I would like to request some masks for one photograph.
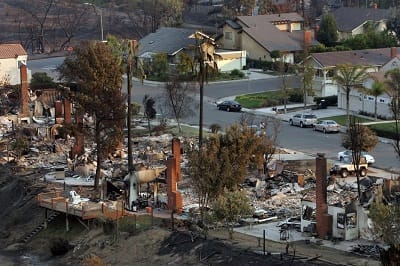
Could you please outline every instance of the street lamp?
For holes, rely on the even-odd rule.
[[[101,37],[101,41],[104,42],[104,38],[103,23],[102,9],[97,7],[97,6],[92,3],[86,2],[83,4],[86,5],[92,6],[96,14],[97,14],[97,9],[98,9],[101,11],[99,12],[100,16],[100,21]]]

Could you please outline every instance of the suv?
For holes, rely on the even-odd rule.
[[[355,168],[352,162],[352,160],[347,160],[349,159],[345,158],[344,161],[339,162],[334,165],[330,170],[330,175],[335,175],[340,174],[341,178],[345,178],[351,173],[355,173]],[[359,173],[362,177],[367,175],[368,164],[367,163],[365,157],[361,157],[360,160],[359,169]]]
[[[296,114],[289,119],[289,124],[293,126],[293,125],[297,125],[303,128],[304,127],[312,127],[317,123],[317,119],[316,115],[308,113],[300,113]]]

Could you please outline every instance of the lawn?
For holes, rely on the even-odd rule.
[[[372,124],[367,126],[376,133],[379,137],[382,137],[394,139],[394,138],[396,134],[395,127],[395,123],[393,122],[386,123]],[[335,116],[323,118],[327,120],[329,119],[335,121],[339,124],[345,126],[346,124],[346,115],[342,115],[338,116]],[[374,122],[374,120],[362,117],[356,117],[361,123],[370,122]]]
[[[337,122],[339,124],[343,126],[346,126],[346,115],[338,115],[340,116],[325,117],[324,120],[333,120]],[[373,122],[374,120],[362,117],[359,117],[355,116],[355,117],[358,121],[359,122],[363,123],[368,122]],[[352,117],[354,116],[349,116]]]
[[[266,92],[251,94],[241,95],[236,97],[235,100],[239,102],[244,108],[250,108],[248,109],[266,107],[271,106],[278,105],[282,98],[282,93],[279,91],[268,91],[270,92]]]

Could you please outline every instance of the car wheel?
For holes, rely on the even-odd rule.
[[[326,134],[327,132],[325,128],[323,128],[323,133]]]
[[[344,159],[345,158],[341,157],[340,156],[339,161],[343,161]]]
[[[304,126],[303,122],[300,122],[300,127],[303,128]]]
[[[348,173],[347,169],[342,169],[340,173],[340,174],[342,178],[346,178],[347,177],[349,173]]]
[[[363,168],[361,169],[360,170],[360,176],[363,177],[367,175],[367,169]]]
[[[218,108],[216,109],[221,110],[221,107],[219,106],[216,107]]]
[[[289,120],[289,123],[292,127],[293,125],[293,120]]]

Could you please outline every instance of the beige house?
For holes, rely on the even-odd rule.
[[[26,65],[27,63],[27,53],[23,47],[19,44],[0,44],[0,80],[6,79],[8,84],[13,85],[21,84],[20,75],[20,68],[21,64]]]
[[[324,97],[334,95],[338,95],[338,107],[346,109],[346,94],[344,90],[337,85],[333,78],[336,66],[343,64],[350,64],[364,66],[370,74],[371,78],[365,82],[364,86],[369,89],[372,85],[374,80],[378,78],[382,79],[385,71],[400,66],[400,61],[397,57],[400,51],[400,48],[394,47],[392,48],[386,48],[346,51],[321,53],[312,54],[309,58],[314,67],[316,73],[313,82],[313,90],[316,97]],[[374,97],[355,89],[350,92],[350,111],[357,113],[361,111],[370,113],[374,113]],[[384,94],[378,97],[378,115],[388,117],[390,116],[390,110],[389,108],[391,100],[388,95]],[[313,102],[313,97],[308,97],[307,102]]]
[[[255,60],[272,61],[271,52],[276,51],[280,51],[284,56],[285,62],[292,63],[294,62],[295,53],[303,50],[305,40],[311,44],[316,44],[313,37],[313,32],[309,31],[304,31],[304,20],[298,13],[286,13],[266,15],[246,16],[239,16],[232,20],[227,20],[223,27],[223,35],[216,41],[221,48],[229,50],[242,50],[246,51],[247,58]]]

